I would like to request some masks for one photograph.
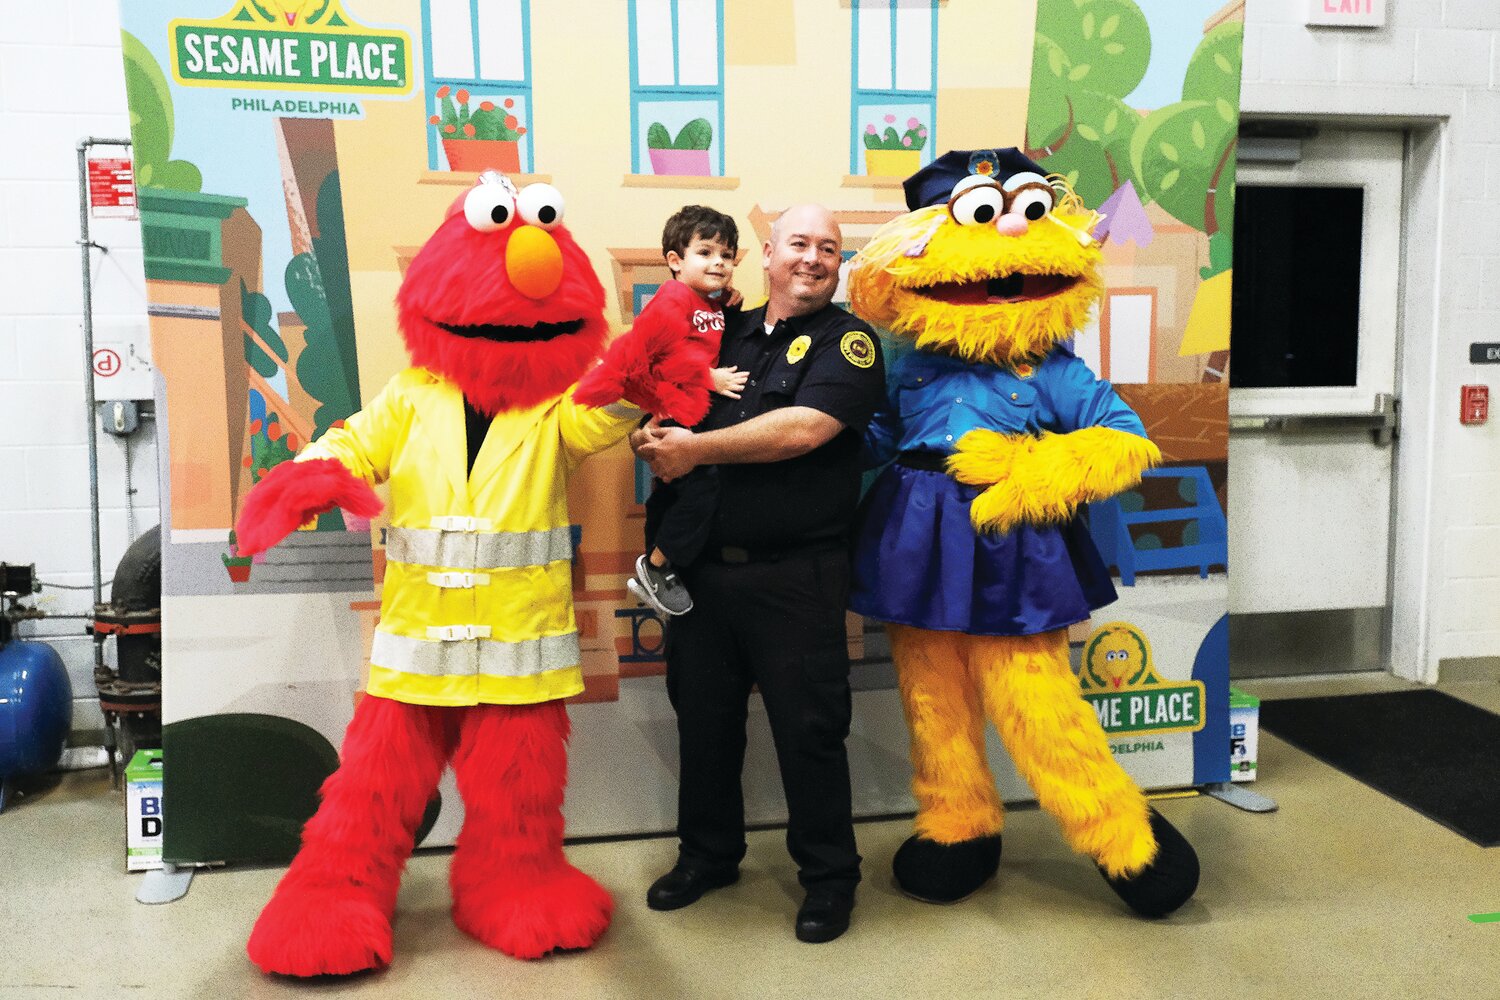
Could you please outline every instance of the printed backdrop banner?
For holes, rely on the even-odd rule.
[[[745,255],[736,282],[753,304],[764,290],[756,249],[786,205],[815,200],[836,210],[849,258],[902,206],[900,180],[944,150],[1017,145],[1072,181],[1088,203],[1108,214],[1107,300],[1075,348],[1138,409],[1169,462],[1138,489],[1092,510],[1091,528],[1118,581],[1122,599],[1072,635],[1083,685],[1128,769],[1148,787],[1188,786],[1228,775],[1225,504],[1229,260],[1242,4],[1176,0],[605,0],[565,4],[507,0],[123,0],[124,47],[164,448],[164,636],[167,857],[184,862],[289,858],[359,696],[384,570],[383,526],[333,511],[264,556],[238,557],[230,530],[245,495],[266,472],[351,414],[407,362],[392,304],[406,266],[452,202],[485,168],[556,185],[567,199],[567,222],[609,290],[610,321],[624,329],[668,274],[658,249],[662,221],[684,203],[710,203],[740,221]],[[574,836],[664,831],[675,824],[675,725],[662,684],[662,623],[627,597],[624,582],[639,549],[647,476],[623,445],[586,463],[572,486],[573,569],[587,689],[576,701],[567,818]],[[883,631],[850,615],[856,706],[850,750],[860,814],[911,810],[906,735]],[[785,816],[768,731],[755,705],[746,775],[747,818],[762,823]],[[430,808],[421,843],[452,843],[462,814],[450,776]],[[1008,799],[1031,796],[992,741],[997,774]]]

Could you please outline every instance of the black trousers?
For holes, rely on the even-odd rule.
[[[746,743],[747,704],[752,685],[759,686],[773,735],[789,816],[787,847],[798,867],[802,885],[851,895],[861,876],[851,817],[851,789],[845,745],[852,709],[844,618],[851,570],[843,549],[795,554],[773,561],[730,564],[705,560],[681,571],[694,600],[694,610],[669,622],[666,639],[667,689],[677,715],[680,744],[679,833],[682,860],[699,866],[720,868],[736,866],[746,851],[741,777]]]
[[[716,466],[698,466],[679,479],[668,482],[653,479],[653,489],[646,502],[645,539],[647,552],[653,547],[659,548],[672,565],[679,569],[694,562],[702,552],[712,529],[719,496],[719,475]]]

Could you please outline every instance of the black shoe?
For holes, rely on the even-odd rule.
[[[733,884],[739,880],[738,868],[723,870],[697,868],[679,862],[673,869],[656,880],[647,891],[647,903],[649,908],[659,911],[668,911],[685,907],[697,901],[707,892]]]
[[[848,929],[854,901],[852,897],[838,893],[814,890],[808,894],[797,915],[795,929],[797,940],[808,943],[824,943],[836,939]]]
[[[1100,869],[1106,881],[1125,903],[1140,915],[1151,918],[1163,917],[1175,911],[1193,895],[1198,884],[1200,871],[1197,855],[1189,842],[1163,817],[1152,808],[1150,816],[1150,825],[1158,846],[1157,852],[1151,863],[1133,876],[1115,878]]]
[[[893,870],[897,883],[905,894],[920,901],[945,904],[956,902],[974,893],[998,872],[1001,850],[1001,836],[997,834],[944,845],[918,836],[911,837],[898,849],[893,862]]]

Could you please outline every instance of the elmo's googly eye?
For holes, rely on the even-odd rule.
[[[505,228],[513,223],[516,212],[515,198],[504,184],[482,183],[473,188],[464,199],[464,215],[470,226],[479,232],[494,232]]]
[[[1011,212],[1020,214],[1029,220],[1034,222],[1042,219],[1053,207],[1053,196],[1050,188],[1028,187],[1017,192],[1011,199]]]
[[[564,212],[564,203],[562,194],[550,184],[538,183],[529,185],[522,190],[517,200],[517,208],[523,221],[544,229],[550,229],[562,223]]]
[[[950,205],[950,212],[955,221],[962,225],[980,225],[994,222],[1003,213],[1004,203],[1003,193],[991,184],[974,187],[958,195]]]

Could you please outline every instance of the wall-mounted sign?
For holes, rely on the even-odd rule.
[[[1470,364],[1500,364],[1500,342],[1475,342],[1470,344]]]
[[[89,158],[87,165],[90,209],[95,218],[136,218],[136,199],[131,160],[122,158]]]
[[[1379,27],[1385,26],[1387,0],[1307,0],[1305,24],[1317,26]]]

